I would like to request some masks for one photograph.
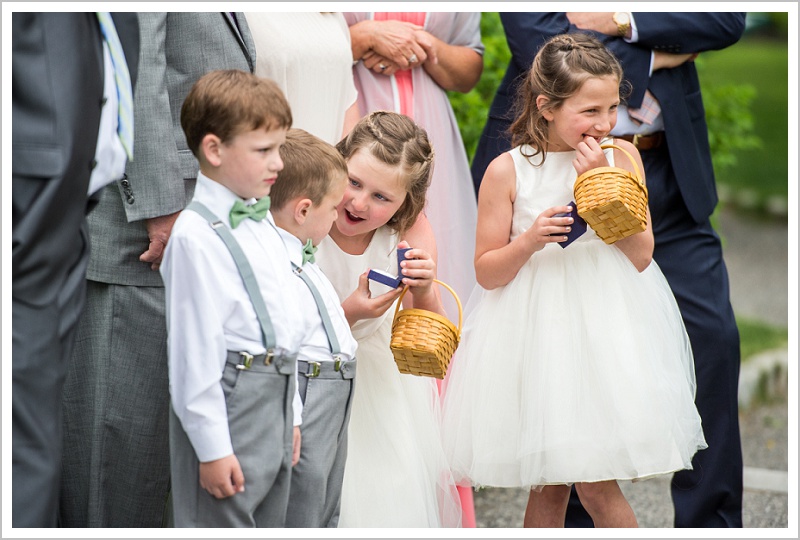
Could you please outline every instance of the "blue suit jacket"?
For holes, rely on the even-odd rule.
[[[717,204],[717,197],[699,81],[694,63],[687,62],[676,68],[659,70],[650,75],[651,51],[658,50],[673,53],[687,53],[723,49],[739,40],[745,28],[745,13],[632,13],[638,32],[638,43],[628,43],[620,38],[596,34],[620,60],[626,79],[632,84],[632,92],[626,103],[633,108],[640,106],[646,89],[650,90],[662,105],[666,136],[673,167],[682,196],[693,218],[698,222],[708,218]],[[500,13],[512,57],[508,69],[492,103],[488,122],[474,159],[472,169],[474,182],[478,185],[489,162],[511,145],[501,134],[508,127],[518,80],[526,74],[538,49],[548,38],[561,33],[583,31],[569,23],[565,13],[514,13]]]

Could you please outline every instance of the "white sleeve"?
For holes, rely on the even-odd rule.
[[[219,314],[223,312],[218,296],[219,286],[214,283],[213,269],[219,262],[218,257],[209,246],[212,242],[194,237],[187,237],[173,230],[160,269],[165,286],[168,339],[168,357],[170,389],[172,406],[195,451],[200,462],[212,461],[233,454],[227,418],[227,410],[221,380],[227,354],[222,321]],[[175,226],[180,224],[180,217]]]

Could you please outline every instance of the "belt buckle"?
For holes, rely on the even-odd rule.
[[[240,351],[239,354],[242,359],[239,364],[236,365],[236,368],[240,370],[250,370],[254,356],[244,351]]]
[[[311,372],[306,372],[306,377],[311,378],[317,378],[320,374],[321,363],[317,361],[309,361],[308,366],[312,368]]]

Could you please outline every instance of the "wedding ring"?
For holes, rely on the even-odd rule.
[[[386,65],[381,63],[379,66],[380,70],[383,71],[389,66]]]
[[[411,64],[416,63],[418,60],[418,56],[417,58],[416,54],[412,54],[408,59],[408,62]]]

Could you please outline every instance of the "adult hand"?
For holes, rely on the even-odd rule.
[[[420,26],[406,22],[391,20],[385,21],[373,21],[369,28],[370,35],[369,37],[370,49],[397,65],[399,69],[406,69],[424,63],[428,57],[426,51],[417,41],[416,31],[424,29]]]
[[[687,62],[694,61],[700,53],[683,53],[679,54],[660,51],[653,51],[653,71],[656,71],[660,69],[667,69],[677,67]]]
[[[362,62],[367,69],[370,69],[376,73],[388,76],[395,74],[399,70],[399,66],[387,58],[370,49],[362,58]]]
[[[617,25],[613,20],[613,12],[567,12],[566,15],[570,23],[579,28],[585,30],[590,30],[611,36],[618,36],[618,30]]]
[[[244,483],[244,476],[238,460],[234,454],[209,462],[203,462],[199,464],[200,486],[217,499],[227,498],[245,490]]]
[[[146,220],[146,227],[149,239],[149,244],[148,249],[139,257],[139,261],[151,263],[151,269],[155,271],[159,269],[163,256],[164,250],[167,244],[174,223],[180,212],[152,218]]]

